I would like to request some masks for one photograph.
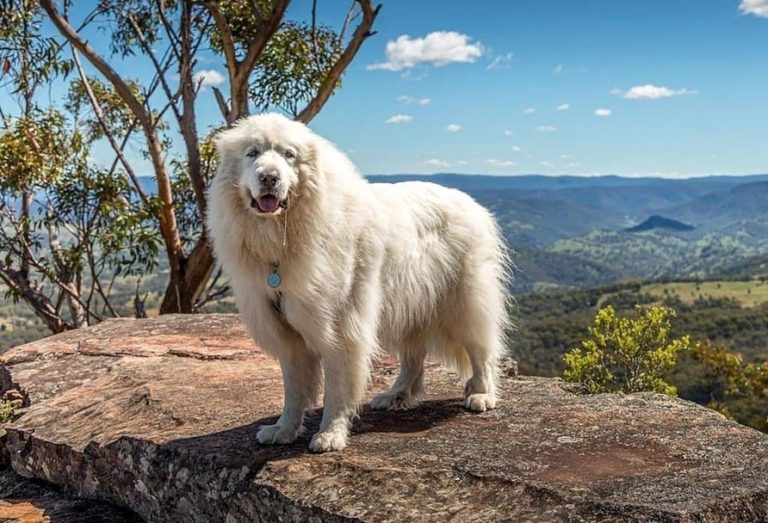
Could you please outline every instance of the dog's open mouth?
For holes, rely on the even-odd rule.
[[[287,200],[280,200],[277,196],[270,194],[264,194],[257,197],[251,197],[250,207],[261,213],[270,214],[278,212],[279,210],[287,208]]]

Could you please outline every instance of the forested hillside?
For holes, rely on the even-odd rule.
[[[516,331],[511,335],[510,352],[519,362],[521,373],[546,376],[559,376],[564,368],[563,355],[583,339],[598,309],[609,304],[625,315],[637,304],[660,302],[675,309],[678,315],[673,324],[673,336],[690,335],[695,340],[707,340],[742,355],[746,362],[768,361],[768,284],[766,280],[755,279],[747,281],[674,282],[651,284],[633,283],[563,292],[524,294],[516,297]],[[714,375],[696,362],[684,357],[669,379],[681,397],[706,405],[713,401],[720,401],[737,420],[768,432],[768,400],[724,399],[724,383],[721,377]]]

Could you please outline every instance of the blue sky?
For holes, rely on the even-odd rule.
[[[380,33],[368,40],[346,77],[344,86],[313,125],[349,151],[365,173],[430,172],[584,174],[660,175],[674,177],[716,173],[752,173],[768,171],[768,17],[768,2],[746,4],[756,15],[740,10],[740,0],[582,1],[519,0],[490,2],[386,1],[376,25]],[[426,61],[398,71],[369,70],[366,66],[387,61],[386,45],[404,34],[416,40],[438,31],[452,31],[468,36],[468,45],[479,44],[483,53],[472,62],[449,63],[438,67]],[[399,103],[400,96],[431,100],[428,105]],[[387,125],[386,120],[397,114],[413,117],[409,122]],[[444,130],[451,124],[461,127],[456,133]]]
[[[522,173],[683,177],[710,174],[768,173],[768,0],[502,0],[475,2],[432,0],[380,0],[384,5],[374,27],[379,32],[366,41],[343,79],[343,86],[310,125],[349,154],[364,174],[452,172],[498,174]],[[339,28],[350,2],[319,0],[320,22]],[[201,93],[201,128],[220,124],[220,117],[209,88]],[[294,0],[288,18],[306,19],[310,14],[311,0]],[[203,57],[197,69],[225,73],[221,60]],[[139,77],[149,78],[150,70],[138,62],[120,64]],[[89,35],[96,47],[105,48],[102,32]],[[96,152],[104,162],[112,160],[105,147]],[[136,145],[130,154],[138,159],[141,152]]]

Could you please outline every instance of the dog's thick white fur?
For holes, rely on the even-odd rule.
[[[345,448],[350,425],[366,390],[372,358],[380,348],[398,355],[401,372],[389,390],[374,397],[371,406],[376,409],[406,409],[415,406],[423,390],[423,363],[428,352],[438,356],[469,378],[464,389],[464,406],[471,411],[484,411],[496,405],[496,367],[503,350],[508,268],[505,245],[492,215],[465,193],[429,183],[368,184],[344,154],[304,125],[274,113],[248,117],[215,138],[221,162],[209,193],[208,226],[216,257],[229,275],[244,322],[259,347],[280,359],[285,393],[283,413],[275,425],[261,427],[257,439],[262,443],[294,442],[303,428],[304,411],[315,404],[324,370],[324,409],[319,432],[311,440],[310,449],[318,452]],[[273,269],[281,276],[280,286],[273,290],[266,282]]]

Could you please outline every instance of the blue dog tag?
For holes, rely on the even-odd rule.
[[[281,283],[281,278],[279,274],[276,270],[269,273],[266,280],[269,287],[273,289],[277,289]]]

